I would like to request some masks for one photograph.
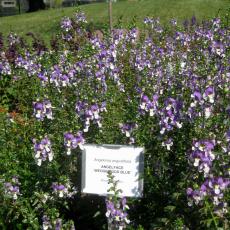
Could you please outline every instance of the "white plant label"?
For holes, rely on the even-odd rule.
[[[84,145],[85,149],[82,154],[82,192],[101,195],[105,195],[109,194],[107,191],[111,185],[108,184],[108,180],[107,175],[110,170],[115,177],[115,180],[118,180],[118,189],[122,190],[121,196],[132,197],[141,197],[143,192],[143,181],[140,177],[143,172],[144,166],[143,155],[144,149],[139,147],[135,147],[122,145]]]

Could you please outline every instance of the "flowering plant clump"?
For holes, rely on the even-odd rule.
[[[197,205],[203,202],[204,203],[207,198],[211,200],[215,208],[215,211],[217,214],[222,216],[228,212],[228,206],[227,202],[223,202],[224,195],[224,191],[229,187],[230,183],[229,179],[218,177],[219,178],[214,178],[208,179],[203,183],[199,189],[195,190],[194,190],[190,188],[187,189],[187,194],[189,199],[189,203],[190,207],[193,203],[193,202]]]
[[[111,31],[93,31],[83,12],[78,12],[72,17],[65,17],[61,20],[60,33],[54,36],[49,47],[30,32],[31,44],[13,33],[6,39],[0,35],[0,156],[2,181],[0,193],[1,208],[0,215],[0,227],[12,229],[73,229],[74,225],[81,229],[105,229],[109,226],[119,229],[229,229],[229,207],[230,191],[229,187],[230,167],[230,108],[229,97],[230,74],[229,63],[230,57],[228,16],[201,22],[194,17],[181,24],[173,18],[168,25],[161,25],[160,18],[145,17],[143,29],[136,28],[134,20],[128,29],[115,28]],[[106,197],[106,204],[102,198],[80,193],[82,152],[85,143],[100,144],[128,144],[144,147],[144,172],[140,177],[144,179],[144,193],[142,198],[128,199],[118,197],[120,193],[112,174],[109,178],[111,196]],[[18,175],[21,184],[15,179],[11,175]]]

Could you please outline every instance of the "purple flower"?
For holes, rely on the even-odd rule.
[[[86,16],[84,13],[85,12],[79,12],[75,14],[75,22],[78,23],[87,23]]]
[[[60,75],[60,78],[59,79],[62,87],[64,87],[68,85],[69,85],[70,81],[69,82],[69,77],[68,76],[64,74],[65,75]]]
[[[65,74],[61,66],[57,65],[55,65],[54,67],[53,65],[53,70],[52,70],[50,78],[50,82],[56,86],[59,90],[62,86],[63,87],[71,86],[72,81],[71,80],[73,79],[75,72],[75,70],[73,69],[69,69],[68,74]],[[65,65],[65,58],[63,55],[63,63],[64,61],[63,65]]]
[[[4,185],[4,190],[6,195],[14,200],[18,200],[17,199],[20,194],[19,186],[20,184],[18,180],[18,177],[17,176],[13,176],[10,182],[5,182]]]
[[[215,96],[214,91],[214,87],[210,86],[206,88],[204,94],[203,93],[203,98],[210,103],[214,103],[214,98]]]
[[[38,77],[41,81],[42,85],[45,86],[45,85],[48,81],[47,73],[45,72],[40,72],[39,74],[38,72]]]
[[[9,41],[10,46],[16,45],[20,43],[20,39],[17,34],[14,33],[10,33],[7,38],[8,38],[8,43]]]
[[[0,75],[11,75],[12,73],[11,67],[9,62],[7,60],[3,60],[3,62],[1,59],[0,64]]]
[[[169,98],[165,100],[165,108],[162,109],[159,114],[160,116],[160,121],[159,123],[161,128],[160,133],[164,135],[165,131],[169,131],[173,130],[174,127],[181,128],[182,126],[182,121],[181,123],[182,117],[181,118],[182,112],[182,102],[178,100],[176,100],[172,98]]]
[[[62,219],[59,218],[55,220],[55,230],[61,230],[62,228]]]
[[[72,28],[72,22],[70,18],[68,17],[64,17],[61,22],[61,27],[65,32],[69,32]]]
[[[221,19],[219,18],[214,18],[212,21],[213,25],[215,28],[219,28],[221,23]]]
[[[220,204],[223,204],[223,192],[229,187],[230,183],[229,179],[227,179],[220,177],[215,177],[207,179],[206,180],[201,186],[199,189],[194,190],[190,188],[187,189],[187,194],[189,201],[189,206],[191,206],[195,201],[195,204],[202,204],[202,201],[207,197],[212,200],[214,207],[215,205],[217,209],[223,205]]]
[[[134,28],[129,31],[128,32],[126,36],[126,40],[132,42],[130,43],[135,43],[137,39],[139,33],[138,29]]]
[[[222,43],[215,41],[213,41],[211,49],[212,52],[217,55],[223,58],[224,56],[225,58],[224,45]]]
[[[172,138],[167,139],[166,141],[162,142],[162,146],[166,147],[168,151],[169,150],[171,149],[171,146],[173,146],[173,142]]]
[[[73,133],[68,132],[64,134],[64,144],[67,150],[67,155],[70,155],[72,149],[76,149],[78,147],[82,150],[84,149],[83,144],[84,146],[85,140],[82,135],[82,132],[79,131],[76,135],[72,134]]]
[[[142,115],[143,114],[146,112],[149,112],[149,115],[152,116],[156,115],[158,112],[158,102],[159,96],[156,94],[155,93],[152,97],[152,101],[148,98],[149,97],[143,94],[141,98],[141,102],[139,106],[139,109]]]
[[[213,140],[203,140],[199,141],[194,141],[192,149],[192,151],[190,154],[190,160],[193,164],[193,166],[198,167],[199,172],[203,172],[205,177],[207,177],[208,176],[211,169],[212,163],[215,158],[215,156],[212,152],[215,146],[215,141]]]
[[[125,198],[121,198],[117,203],[113,203],[113,201],[109,199],[106,199],[106,207],[107,211],[105,215],[106,215],[107,218],[109,223],[117,228],[122,229],[126,227],[126,225],[130,223],[130,221],[127,216],[128,216],[127,211],[129,208],[126,202],[126,200]]]
[[[36,162],[37,165],[41,167],[42,161],[46,161],[47,159],[51,162],[53,159],[53,153],[52,149],[51,142],[48,138],[47,136],[44,138],[39,142],[35,139],[33,139],[34,147],[34,151],[35,155],[34,155]]]
[[[43,215],[42,220],[42,229],[45,230],[52,229],[52,225],[50,219],[47,215]]]
[[[127,138],[128,136],[129,140],[129,144],[133,144],[135,141],[135,140],[132,136],[131,138],[132,133],[134,130],[135,129],[138,127],[137,124],[133,123],[126,123],[124,124],[120,123],[119,126],[121,130],[122,133],[126,135]]]
[[[34,115],[38,120],[43,121],[45,117],[48,119],[53,119],[52,112],[52,106],[50,101],[46,99],[46,100],[38,102],[33,102],[34,114]]]
[[[52,186],[53,194],[59,197],[60,198],[70,198],[74,196],[77,192],[76,188],[73,186],[72,185],[69,180],[67,180],[63,183],[53,182],[51,188]]]
[[[202,94],[199,92],[201,91],[195,90],[193,94],[192,93],[191,98],[195,99],[194,100],[191,104],[191,105],[189,106],[194,107],[198,104],[196,103],[202,103]]]
[[[44,106],[42,102],[34,102],[33,105],[34,109],[34,113],[35,117],[39,120],[43,120],[44,118]]]
[[[59,184],[56,182],[55,181],[52,185],[53,193],[57,195],[59,195],[57,196],[61,198],[64,197],[66,194],[67,196],[68,190],[64,185],[60,184]]]
[[[173,19],[170,21],[171,25],[176,26],[177,24],[177,20],[175,19]]]

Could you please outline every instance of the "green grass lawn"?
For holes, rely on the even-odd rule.
[[[156,17],[160,17],[161,21],[164,23],[168,22],[170,18],[176,18],[180,22],[187,18],[191,18],[194,14],[199,20],[206,18],[216,17],[219,9],[226,9],[230,7],[230,0],[143,0],[141,1],[132,1],[118,2],[113,4],[113,18],[114,24],[118,23],[118,18],[122,16],[122,23],[124,27],[132,21],[133,17],[136,17],[138,26],[141,26],[141,23],[144,17],[149,16]],[[63,16],[72,16],[76,9],[75,7],[68,7],[70,8],[54,9],[41,11],[33,13],[29,13],[20,15],[4,17],[0,17],[0,31],[5,35],[12,31],[22,35],[26,34],[28,32],[32,32],[47,41],[58,29],[60,20]],[[98,25],[108,23],[108,12],[107,3],[98,3],[94,4],[84,5],[80,7],[86,14],[89,22]]]

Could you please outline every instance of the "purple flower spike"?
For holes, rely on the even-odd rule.
[[[119,200],[118,203],[113,203],[113,201],[109,199],[106,199],[106,206],[107,210],[106,214],[105,214],[108,220],[108,222],[116,226],[116,229],[122,229],[126,227],[126,225],[130,223],[130,221],[128,218],[127,210],[129,209],[128,204],[127,206],[126,200],[127,199],[123,198]]]
[[[86,103],[80,101],[76,103],[76,105],[75,109],[78,117],[80,117],[80,119],[84,121],[85,126],[83,131],[88,133],[91,122],[96,123],[100,129],[102,126],[101,122],[102,118],[100,114],[102,113],[100,112],[106,112],[106,104],[104,101],[101,106],[101,108],[98,104],[94,104],[90,106]]]
[[[215,141],[213,140],[203,140],[199,141],[195,141],[193,144],[192,151],[190,154],[190,159],[192,163],[193,161],[193,166],[198,167],[199,172],[203,172],[205,177],[206,177],[209,175],[213,160],[215,159],[215,155],[212,152],[215,146]]]
[[[41,167],[42,161],[46,161],[47,159],[51,162],[53,159],[53,153],[51,143],[47,136],[39,142],[37,142],[35,138],[34,140],[33,138],[34,148],[35,155],[34,155],[36,163],[39,167],[40,165]]]

